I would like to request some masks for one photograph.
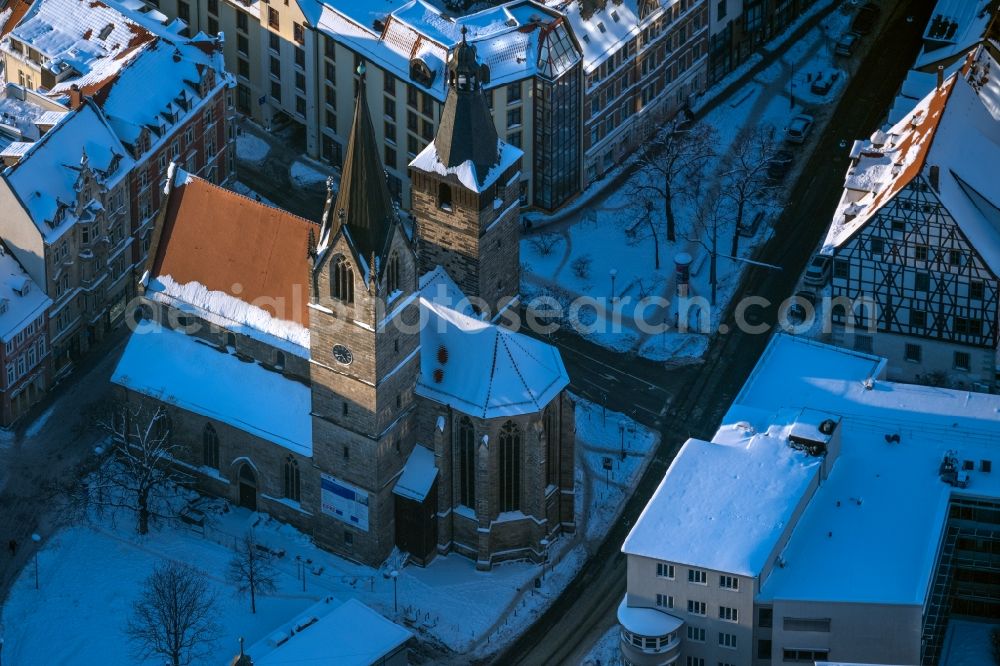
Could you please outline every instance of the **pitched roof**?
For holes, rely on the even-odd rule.
[[[301,344],[297,329],[283,331],[280,322],[291,322],[301,327],[308,327],[308,315],[310,263],[308,257],[309,233],[316,227],[309,221],[181,172],[168,179],[165,214],[159,224],[148,275],[149,283],[166,276],[176,285],[201,285],[207,293],[196,305],[216,315],[232,319],[233,324],[258,329]],[[233,300],[254,306],[251,312],[242,311]],[[263,322],[259,310],[265,312],[279,322]],[[175,298],[192,298],[192,291],[176,293]],[[160,279],[165,288],[170,286]]]
[[[496,418],[540,411],[568,385],[569,378],[557,349],[541,341],[480,320],[453,309],[462,303],[449,303],[447,299],[431,300],[436,292],[423,294],[420,300],[421,320],[427,322],[421,329],[421,373],[416,390],[418,394],[471,415],[483,418]]]
[[[320,238],[320,248],[326,248],[341,229],[345,230],[361,260],[368,262],[373,256],[379,259],[387,248],[397,220],[397,213],[390,194],[366,98],[366,84],[362,65],[359,88],[352,127],[343,164],[340,188],[332,208],[328,205],[324,212],[323,229]]]
[[[0,25],[0,37],[6,36],[22,19],[31,6],[30,0],[11,0],[0,14],[0,21],[3,21]]]

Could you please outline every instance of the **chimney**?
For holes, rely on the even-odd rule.
[[[929,168],[929,176],[930,184],[932,188],[935,192],[939,192],[939,185],[940,167],[937,165],[931,165]]]
[[[71,110],[76,110],[81,106],[83,101],[82,92],[77,84],[73,83],[71,86],[69,94],[69,106]]]
[[[938,65],[937,70],[937,89],[942,89],[944,84],[944,65]]]

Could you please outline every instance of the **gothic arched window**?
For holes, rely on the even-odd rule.
[[[459,494],[459,504],[475,509],[476,448],[474,425],[468,417],[463,416],[459,422],[458,439]]]
[[[400,270],[398,252],[392,252],[386,265],[386,294],[391,294],[399,290],[400,278]]]
[[[211,423],[207,423],[203,431],[203,464],[207,467],[215,469],[219,469],[219,441],[217,432]]]
[[[522,438],[520,428],[511,421],[507,421],[501,428],[499,440],[499,465],[500,469],[499,504],[499,512],[517,511],[520,507],[521,483],[521,444]]]
[[[450,186],[446,183],[440,183],[438,189],[438,206],[442,209],[448,211],[452,211],[452,191]]]
[[[287,456],[284,466],[284,495],[286,498],[296,502],[300,501],[300,473],[298,463],[292,456]]]
[[[338,257],[332,269],[331,296],[349,304],[354,302],[354,279],[353,270],[349,262],[343,257]]]

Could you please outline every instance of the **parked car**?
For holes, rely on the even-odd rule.
[[[814,123],[814,117],[807,115],[801,114],[794,117],[786,129],[786,139],[788,142],[800,144],[804,143],[806,138]]]
[[[822,95],[829,93],[835,82],[839,79],[840,71],[832,71],[828,72],[820,71],[816,75],[812,80],[810,89],[813,94]]]
[[[785,177],[792,166],[794,155],[791,151],[785,150],[777,150],[768,162],[766,175],[768,180],[774,183],[780,182]]]
[[[848,57],[852,55],[860,36],[857,32],[849,32],[844,34],[837,43],[834,51],[835,55],[840,56]]]
[[[825,286],[829,279],[831,270],[831,258],[826,255],[815,255],[807,267],[804,276],[803,283],[808,286],[817,287]]]
[[[737,231],[738,235],[742,237],[754,237],[765,216],[764,211],[758,211],[740,224]]]
[[[869,34],[873,28],[880,12],[879,6],[872,2],[868,2],[860,9],[851,24],[851,31],[863,35]]]
[[[800,299],[807,302],[813,306],[815,306],[818,298],[816,292],[809,290],[801,290],[795,293],[795,298]]]

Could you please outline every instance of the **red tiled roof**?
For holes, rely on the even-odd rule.
[[[197,282],[212,291],[221,291],[267,311],[273,316],[308,327],[309,278],[311,269],[307,254],[310,230],[319,230],[313,223],[281,209],[263,204],[195,177],[190,177],[186,183],[180,183],[171,190],[149,277],[169,276],[177,283]]]
[[[0,37],[6,36],[22,19],[32,4],[29,0],[12,0],[7,7],[11,9],[11,13],[4,24],[0,26]]]

